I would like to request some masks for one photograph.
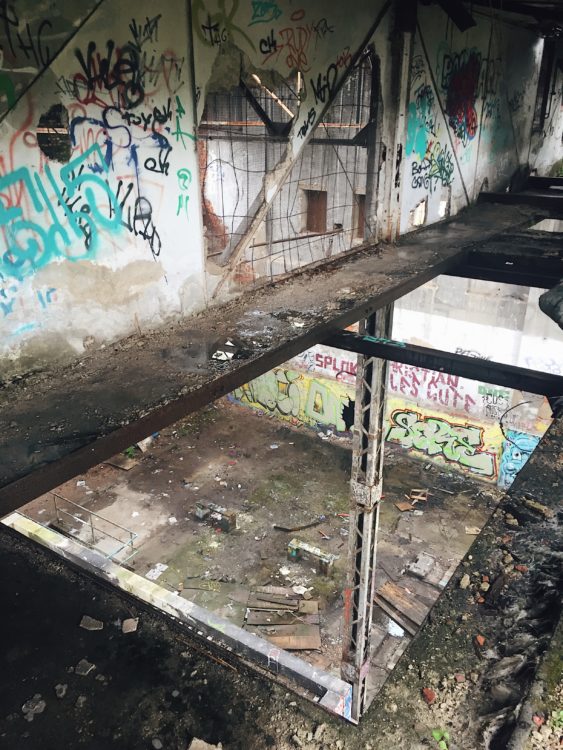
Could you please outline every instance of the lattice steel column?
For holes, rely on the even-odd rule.
[[[350,567],[345,597],[343,658],[342,663],[342,677],[353,684],[352,718],[358,721],[366,706],[366,682],[370,664],[370,643],[374,590],[379,504],[381,498],[384,443],[384,400],[387,370],[387,362],[378,358],[358,355],[351,488],[350,536],[349,553]],[[391,339],[393,305],[380,309],[360,325],[360,335],[382,339]]]

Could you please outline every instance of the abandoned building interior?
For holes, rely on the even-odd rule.
[[[560,516],[563,433],[563,2],[551,0],[360,0],[348,5],[328,0],[190,0],[161,4],[107,0],[13,0],[0,3],[0,499],[4,662],[0,684],[0,748],[348,749],[553,750],[563,742]]]

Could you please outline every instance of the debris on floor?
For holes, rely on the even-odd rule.
[[[196,519],[201,522],[208,522],[215,528],[227,533],[237,528],[237,516],[236,512],[228,511],[225,507],[217,505],[211,502],[206,504],[196,503],[194,514]]]
[[[395,507],[397,507],[401,512],[405,512],[414,510],[414,506],[409,502],[404,501],[394,502]]]
[[[86,630],[91,631],[95,631],[102,630],[104,626],[102,622],[98,620],[87,615],[83,615],[80,622],[80,627]]]
[[[303,594],[296,594],[293,588],[265,586],[259,587],[250,594],[248,600],[244,627],[286,650],[313,650],[321,648],[319,601],[312,599],[306,600]]]
[[[22,705],[22,711],[26,720],[30,722],[33,721],[35,715],[42,713],[46,707],[46,703],[40,694],[36,694]]]
[[[145,575],[146,578],[153,581],[157,580],[162,574],[162,573],[168,569],[168,565],[161,563],[157,563],[154,567],[149,570]]]
[[[91,663],[86,659],[81,659],[74,669],[75,673],[80,676],[87,676],[91,671],[95,669],[95,664]]]
[[[335,554],[323,552],[321,549],[296,538],[289,542],[287,550],[288,559],[293,562],[302,560],[318,564],[319,570],[322,574],[327,576],[331,574],[335,561],[339,558]]]
[[[407,588],[402,587],[395,584],[388,580],[383,586],[378,589],[373,601],[387,614],[404,629],[412,635],[416,633],[417,629],[422,625],[428,613],[430,608],[417,599],[415,594]]]
[[[127,634],[132,632],[136,632],[138,627],[139,618],[126,618],[122,623],[122,633]]]

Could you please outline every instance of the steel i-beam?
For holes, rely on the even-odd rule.
[[[370,642],[373,606],[379,505],[382,491],[384,404],[387,362],[378,357],[358,356],[353,446],[349,546],[349,569],[347,586],[345,593],[343,653],[341,670],[342,678],[353,684],[352,703],[352,719],[358,721],[367,705],[367,680],[370,664]],[[391,338],[393,306],[389,305],[379,310],[360,325],[360,334],[380,338]]]

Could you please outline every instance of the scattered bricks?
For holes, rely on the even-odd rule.
[[[476,600],[476,601],[478,604],[482,604],[486,601],[485,600],[482,596],[479,595]]]
[[[333,569],[334,563],[338,556],[330,553],[324,553],[321,549],[295,538],[289,542],[287,550],[288,559],[294,562],[300,560],[308,560],[318,564],[320,573],[327,576],[331,574]]]
[[[515,570],[521,573],[525,573],[528,572],[528,568],[526,565],[518,564],[519,565],[515,565],[514,568]]]
[[[466,679],[464,674],[462,673],[456,673],[454,676],[455,680],[457,683],[461,683],[465,682]]]
[[[474,641],[476,645],[480,648],[481,648],[485,645],[486,640],[484,636],[480,634],[479,634],[475,636]]]
[[[490,580],[489,576],[487,575],[482,575],[482,582],[488,583]]]
[[[426,687],[422,689],[422,695],[425,701],[428,705],[432,705],[436,699],[436,695],[435,691],[430,688]]]
[[[536,713],[532,716],[532,720],[537,727],[541,727],[545,722],[545,716],[541,713]]]
[[[470,584],[470,577],[468,574],[464,574],[461,579],[459,585],[460,589],[467,589]]]

